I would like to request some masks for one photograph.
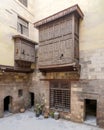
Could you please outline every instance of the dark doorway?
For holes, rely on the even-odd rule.
[[[96,125],[96,118],[97,114],[96,116],[97,112],[97,100],[85,99],[85,121],[89,123],[90,124]]]
[[[91,100],[87,99],[85,100],[86,108],[86,115],[91,115],[96,116],[96,115],[97,101],[95,100]]]
[[[10,111],[12,104],[12,97],[8,96],[4,98],[4,111]]]
[[[30,92],[30,106],[33,107],[34,105],[34,93]]]

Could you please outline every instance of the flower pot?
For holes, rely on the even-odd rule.
[[[60,113],[56,112],[54,114],[54,119],[58,120],[59,118],[59,114]]]
[[[40,115],[40,113],[38,112],[36,112],[36,117],[39,117]]]

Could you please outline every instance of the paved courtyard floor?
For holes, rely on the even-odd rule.
[[[45,119],[41,116],[38,118],[35,117],[35,113],[30,111],[26,111],[26,112],[21,114],[21,113],[5,116],[4,118],[0,118],[0,130],[104,130],[96,127],[83,124],[78,123],[74,123],[70,121],[62,120],[63,119],[56,120],[51,118]]]

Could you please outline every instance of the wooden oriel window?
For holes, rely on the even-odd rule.
[[[50,85],[50,108],[53,109],[57,109],[61,111],[66,111],[66,112],[70,111],[70,91],[71,93],[70,87],[70,83],[68,82],[64,82],[60,81],[62,82],[54,81],[56,82],[51,82]]]
[[[28,22],[23,19],[20,17],[18,17],[17,27],[17,31],[22,34],[28,36],[29,32]]]
[[[14,42],[14,57],[15,63],[14,61],[15,65],[15,69],[17,70],[21,70],[26,72],[26,71],[30,72],[28,71],[33,71],[35,66],[35,45],[39,44],[30,39],[25,36],[24,36],[20,34],[17,35],[15,35],[13,36]]]
[[[19,0],[23,5],[27,7],[28,3],[27,5],[27,0]]]
[[[65,71],[66,69],[71,71],[75,70],[73,66],[79,66],[79,27],[80,19],[83,19],[83,15],[84,16],[81,10],[78,5],[73,5],[75,6],[70,7],[55,14],[39,21],[34,24],[35,26],[39,31],[39,45],[38,60],[38,64],[40,71],[45,71],[49,72],[50,70],[53,71],[53,72],[58,70],[62,71],[64,67]]]

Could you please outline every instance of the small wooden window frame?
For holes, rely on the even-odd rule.
[[[29,22],[19,16],[18,16],[17,29],[17,31],[21,34],[28,36],[29,36]]]

